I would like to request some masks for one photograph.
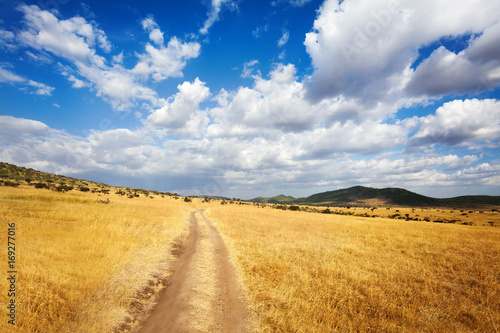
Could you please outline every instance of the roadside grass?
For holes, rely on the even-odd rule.
[[[498,228],[469,226],[411,221],[286,211],[248,206],[211,207],[206,213],[224,238],[243,283],[246,287],[262,332],[347,332],[366,331],[389,332],[498,332],[500,325],[500,232]]]
[[[96,201],[97,194],[72,191],[64,193],[23,186],[19,188],[0,187],[0,219],[4,235],[1,240],[0,260],[5,273],[7,269],[7,224],[14,222],[16,226],[16,267],[18,274],[16,299],[17,309],[16,332],[112,332],[132,329],[143,312],[161,287],[161,281],[167,276],[172,244],[176,238],[187,237],[189,214],[194,206],[169,197],[152,199],[145,197],[130,199],[112,193],[101,198],[110,198],[111,204],[102,204]],[[0,304],[7,305],[7,280],[3,277],[0,281]],[[0,331],[5,332],[12,328],[4,317],[0,325]]]

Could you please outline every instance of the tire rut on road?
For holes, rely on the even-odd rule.
[[[167,280],[165,289],[161,292],[157,303],[150,315],[143,323],[138,332],[143,333],[194,332],[202,331],[219,332],[247,332],[250,319],[250,313],[243,295],[239,287],[234,268],[231,263],[228,251],[220,235],[215,227],[204,215],[204,210],[197,210],[190,213],[190,231],[187,241],[183,244],[176,246],[174,250],[178,256],[172,267],[172,273]],[[195,275],[200,273],[199,269],[201,258],[210,258],[209,262],[214,266],[210,271],[214,272],[210,280],[215,280],[215,293],[211,295],[209,301],[210,305],[209,314],[211,318],[209,326],[204,329],[195,328],[193,323],[197,321],[197,293],[203,286],[198,285],[200,279]],[[202,242],[210,242],[210,247],[202,246]],[[208,231],[203,233],[203,229]],[[207,232],[209,236],[204,236]]]

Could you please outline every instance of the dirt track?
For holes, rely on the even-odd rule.
[[[190,233],[186,242],[175,246],[173,253],[178,257],[173,266],[165,288],[160,295],[159,300],[151,314],[144,322],[139,332],[143,333],[150,332],[196,332],[200,331],[221,332],[246,332],[249,316],[243,296],[238,286],[233,266],[230,262],[227,249],[217,230],[204,215],[202,210],[198,210],[191,213],[190,222]],[[203,321],[202,317],[211,317],[207,320]]]

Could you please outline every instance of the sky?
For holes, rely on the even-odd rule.
[[[48,172],[115,185],[181,193],[185,195],[216,195],[249,199],[257,196],[292,195],[296,197],[358,185],[374,187],[399,187],[436,198],[475,194],[500,195],[500,1],[483,0],[273,0],[100,1],[42,0],[21,2],[0,0],[0,161]]]

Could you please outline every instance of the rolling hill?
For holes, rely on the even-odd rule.
[[[291,196],[286,196],[282,194],[274,197],[265,198],[267,197],[258,197],[251,200],[248,200],[252,202],[272,203],[290,203],[294,202],[295,198]]]
[[[469,207],[500,206],[500,196],[477,195],[473,196],[463,196],[441,199],[424,196],[401,188],[384,188],[380,189],[361,186],[355,186],[350,188],[319,193],[303,198],[296,198],[282,194],[274,197],[259,197],[246,201],[273,204],[292,204],[326,206],[397,206],[420,207]],[[28,168],[21,167],[6,163],[0,162],[0,186],[18,186],[22,184],[30,185],[39,188],[47,188],[60,191],[77,190],[105,191],[114,190],[132,192],[150,192],[146,190],[117,187],[95,182],[42,172]],[[178,195],[174,193],[151,191],[156,194]]]
[[[276,197],[268,198],[259,197],[248,201],[257,202],[277,203],[288,204],[346,206],[388,206],[392,205],[397,206],[422,207],[475,207],[496,205],[500,205],[500,196],[463,196],[451,198],[441,199],[424,196],[401,188],[387,188],[379,189],[361,186],[355,186],[350,188],[324,192],[315,194],[305,198],[300,198],[296,199],[292,197],[281,195]]]

